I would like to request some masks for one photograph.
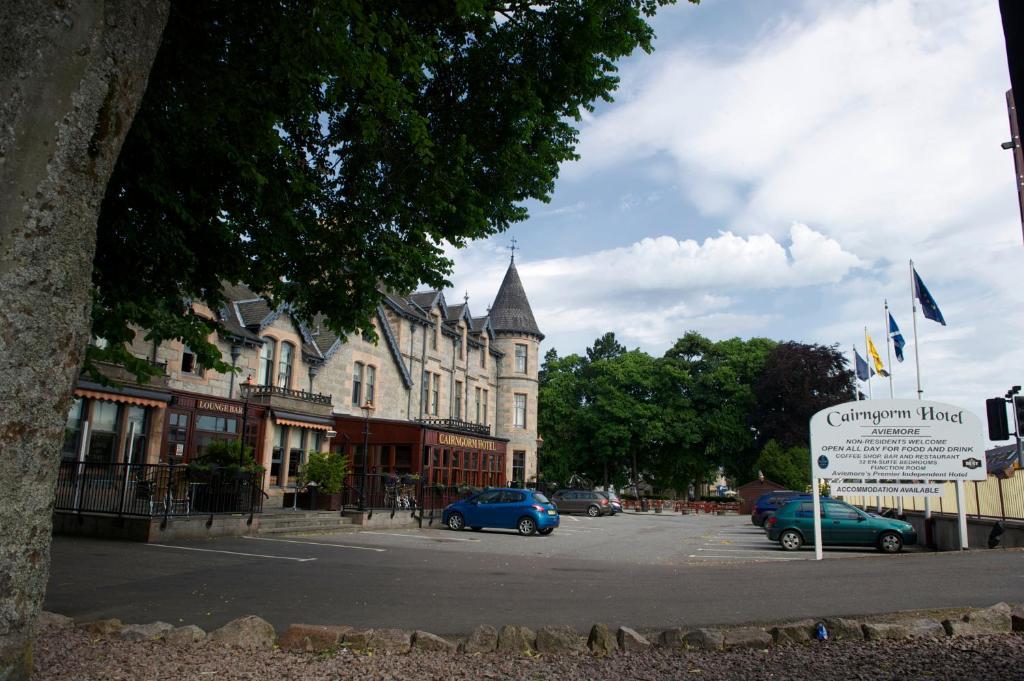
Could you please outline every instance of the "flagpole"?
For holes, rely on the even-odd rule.
[[[910,259],[910,278],[911,290],[912,312],[914,340],[915,364],[916,368],[917,390],[918,399],[923,399],[922,395],[920,371],[919,354],[916,319],[916,285],[914,279],[914,274],[913,261]],[[927,507],[929,497],[925,497],[925,502]]]
[[[868,364],[868,377],[867,381],[869,390],[869,399],[873,399],[873,393],[871,379],[873,370],[869,361],[870,359],[870,353],[868,350],[868,341],[867,328],[865,325],[864,330],[864,335],[866,352],[868,356],[865,359]]]
[[[917,379],[917,394],[919,400],[923,399],[920,378],[919,354],[916,319],[916,284],[914,278],[913,260],[909,261],[911,292],[915,360]],[[926,496],[924,499],[924,513],[926,521],[931,520],[931,509],[930,498]],[[926,529],[925,534],[926,544],[930,543],[930,529],[926,523]],[[924,483],[928,483],[927,479]]]
[[[857,355],[855,347],[855,344],[852,344],[853,356],[853,362],[855,378],[855,393],[856,401],[860,401],[860,397],[861,393],[859,389],[859,378],[857,375]]]
[[[891,333],[889,325],[889,314],[887,302],[887,299],[884,299],[884,324],[883,329],[885,330],[887,339],[887,364],[889,372],[888,380],[889,378],[890,398],[894,400],[894,395],[893,372],[894,368],[891,357],[891,341],[892,343]]]

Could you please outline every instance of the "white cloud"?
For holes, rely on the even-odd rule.
[[[724,313],[733,304],[732,294],[759,290],[806,287],[840,281],[848,272],[864,265],[860,259],[844,250],[839,243],[802,224],[792,224],[788,247],[768,235],[738,236],[728,231],[699,242],[666,236],[646,238],[628,246],[565,257],[518,262],[517,266],[541,329],[547,334],[583,333],[588,341],[608,330],[615,330],[630,342],[648,347],[668,345],[689,328],[725,328],[728,321],[746,331],[757,332],[773,316],[761,314]],[[479,296],[491,301],[504,273],[498,271],[493,246],[486,245],[451,254],[457,261],[453,296],[469,289],[473,314],[484,313]]]

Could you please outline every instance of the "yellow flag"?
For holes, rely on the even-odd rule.
[[[886,378],[889,375],[884,366],[876,348],[870,336],[866,334],[866,340],[868,353],[873,362],[876,373]]]

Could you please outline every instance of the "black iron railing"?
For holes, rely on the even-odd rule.
[[[123,464],[62,461],[60,466],[56,488],[55,511],[141,517],[158,517],[241,513],[250,514],[261,512],[264,495],[262,489],[263,473],[227,468],[200,469],[184,465],[162,464]]]
[[[276,386],[260,385],[251,385],[244,388],[247,392],[250,399],[257,398],[264,396],[279,396],[303,400],[311,402],[331,406],[333,396],[299,390],[288,389]]]
[[[426,426],[475,434],[480,435],[490,435],[490,427],[486,424],[473,423],[457,419],[438,419],[424,418],[417,421]]]
[[[417,511],[439,511],[449,504],[480,491],[480,488],[464,485],[457,486],[433,484],[424,484],[422,479],[399,475],[393,477],[386,474],[367,474],[365,482],[359,474],[352,474],[347,478],[342,491],[342,503],[345,509],[352,510],[361,506],[366,509],[387,509]]]

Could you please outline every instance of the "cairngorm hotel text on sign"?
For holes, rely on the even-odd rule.
[[[979,419],[970,412],[953,405],[917,400],[872,400],[842,404],[819,412],[811,419],[812,466],[815,478],[846,479],[905,480],[909,479],[984,480],[986,475]]]

